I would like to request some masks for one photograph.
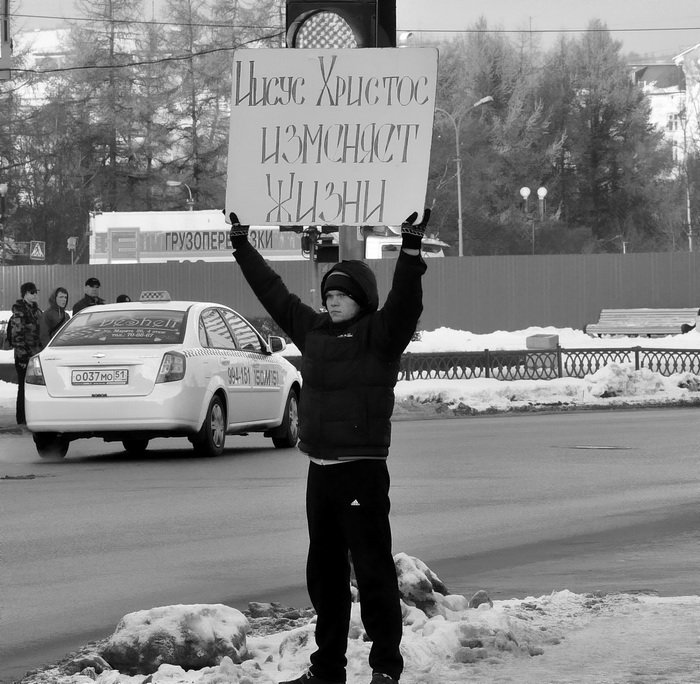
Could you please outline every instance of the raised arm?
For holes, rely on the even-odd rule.
[[[421,244],[430,216],[430,209],[426,209],[420,223],[416,223],[417,213],[411,214],[402,225],[402,248],[394,271],[391,289],[388,294],[384,305],[378,313],[379,321],[378,331],[382,338],[382,344],[391,355],[401,354],[409,343],[416,329],[423,307],[422,277],[428,268],[420,253]]]
[[[240,224],[235,212],[229,215],[232,226],[230,236],[234,257],[241,268],[243,275],[260,302],[280,328],[288,335],[302,353],[304,349],[306,333],[311,329],[322,315],[301,301],[299,297],[288,290],[282,279],[268,264],[248,240],[249,226]]]

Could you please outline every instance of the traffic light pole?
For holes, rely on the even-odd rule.
[[[291,48],[327,48],[331,42],[334,47],[354,47],[361,48],[396,47],[396,0],[286,0],[286,45]],[[339,226],[339,259],[365,259],[364,237],[361,228],[353,226]],[[318,264],[312,251],[311,263]]]
[[[0,183],[0,266],[5,266],[5,228],[6,206],[6,196],[8,189],[7,183]]]

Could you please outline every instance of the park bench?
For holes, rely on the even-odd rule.
[[[693,308],[646,308],[624,309],[602,309],[597,323],[587,325],[585,329],[586,334],[601,336],[606,335],[637,336],[644,336],[649,337],[679,334],[695,327],[697,317],[699,312],[697,307]]]

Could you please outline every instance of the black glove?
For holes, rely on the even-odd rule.
[[[233,211],[229,215],[230,222],[232,226],[230,233],[230,241],[233,248],[235,250],[244,245],[247,241],[249,230],[249,226],[240,224],[238,217]]]
[[[401,227],[402,241],[402,248],[411,249],[416,249],[420,250],[423,237],[430,217],[431,211],[429,208],[425,208],[422,220],[419,224],[414,224],[418,216],[417,212],[413,212],[404,222]]]

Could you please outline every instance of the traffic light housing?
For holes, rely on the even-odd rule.
[[[383,47],[396,47],[396,0],[286,0],[286,47],[305,48],[337,48],[356,47],[360,48]]]

